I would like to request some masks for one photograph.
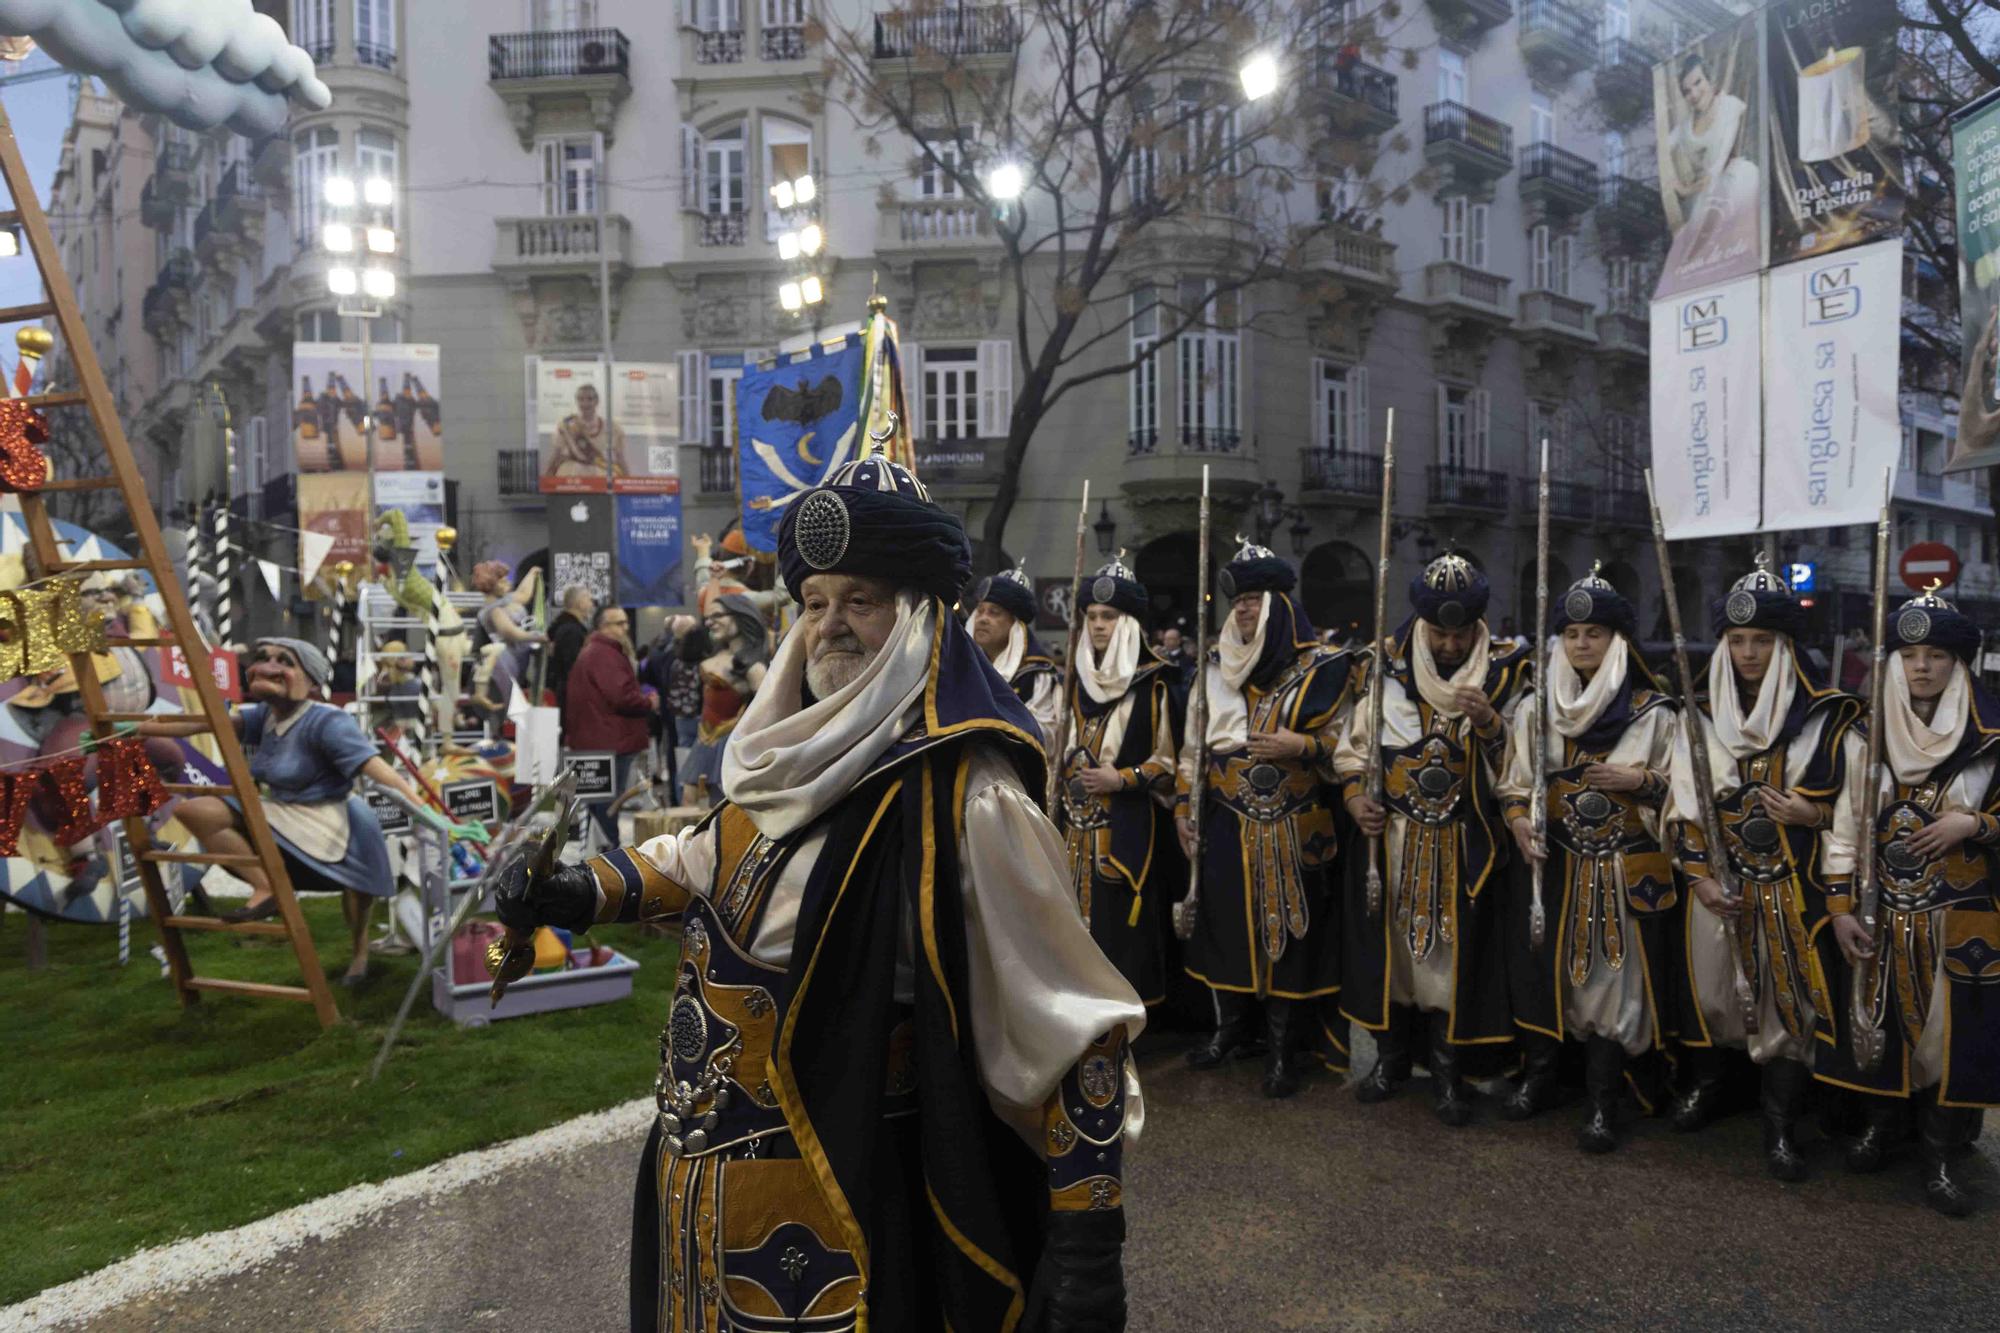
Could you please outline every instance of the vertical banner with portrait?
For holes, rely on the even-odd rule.
[[[620,493],[678,494],[679,488],[678,460],[680,429],[679,367],[671,363],[614,362],[612,377],[611,422],[625,445],[622,469],[612,485]]]
[[[1947,472],[2000,465],[2000,91],[1955,113],[1952,128],[1962,332],[1962,395],[1955,448]]]
[[[1876,523],[1884,498],[1884,473],[1898,464],[1901,447],[1898,374],[1902,268],[1900,239],[1772,269],[1766,279],[1766,355],[1763,529],[1769,531]]]
[[[681,500],[679,494],[638,494],[616,496],[618,602],[629,607],[683,605]]]
[[[607,494],[554,496],[546,501],[550,557],[548,584],[552,606],[562,590],[577,583],[588,588],[600,606],[612,601],[612,565],[614,534],[613,497]]]
[[[1655,294],[1659,300],[1752,273],[1762,267],[1764,170],[1762,158],[1759,16],[1754,15],[1684,48],[1654,70],[1654,105],[1660,192],[1672,239]]]
[[[1652,304],[1650,316],[1652,468],[1665,534],[1674,539],[1755,532],[1760,522],[1760,278],[1753,275]]]
[[[542,493],[599,493],[608,491],[613,471],[623,474],[624,431],[604,415],[604,365],[596,359],[565,360],[530,356],[527,360],[528,429],[537,460]]]
[[[434,575],[438,562],[437,532],[446,522],[444,472],[378,472],[375,477],[375,507],[379,515],[394,510],[404,514],[417,550],[416,565],[428,575]]]
[[[1904,210],[1897,74],[1899,12],[1888,0],[1776,0],[1768,9],[1766,81],[1770,100],[1770,228],[1768,263],[1773,267],[1899,234]]]
[[[439,346],[432,344],[375,343],[365,351],[361,343],[294,342],[291,435],[297,470],[303,474],[368,470],[371,446],[376,473],[405,471],[436,472],[444,470]]]

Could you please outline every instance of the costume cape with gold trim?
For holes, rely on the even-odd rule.
[[[1468,758],[1465,785],[1451,826],[1456,832],[1454,979],[1447,1037],[1454,1044],[1499,1044],[1514,1040],[1497,900],[1505,893],[1501,880],[1511,844],[1481,749],[1486,746],[1496,769],[1504,761],[1506,732],[1503,726],[1496,742],[1479,738],[1468,720],[1459,719]],[[1341,1012],[1353,1022],[1376,1032],[1387,1029],[1390,1003],[1390,951],[1395,881],[1388,859],[1389,840],[1386,834],[1379,842],[1385,895],[1378,921],[1369,921],[1366,906],[1365,841],[1357,841],[1356,855],[1348,858],[1343,875],[1343,916],[1346,945],[1342,961]],[[1527,683],[1531,659],[1530,648],[1493,639],[1483,691],[1492,707],[1504,716]],[[1418,622],[1412,619],[1397,629],[1384,675],[1398,683],[1428,729],[1433,712],[1416,687],[1409,659],[1409,640]]]
[[[790,966],[768,989],[775,1008],[768,1082],[793,1153],[806,1173],[791,1172],[792,1192],[765,1190],[755,1198],[775,1228],[799,1221],[836,1253],[860,1278],[854,1317],[825,1327],[886,1331],[925,1328],[1005,1333],[1020,1322],[1039,1255],[1041,1219],[1048,1202],[1046,1168],[991,1110],[972,1049],[958,827],[967,769],[978,746],[998,746],[1015,765],[1028,791],[1041,790],[1043,765],[1033,720],[963,633],[938,633],[920,724],[885,752],[848,797],[821,818],[828,836],[802,896]],[[642,1159],[634,1211],[631,1309],[633,1330],[660,1329],[664,1307],[662,1248],[688,1239],[660,1233],[663,1129],[656,1123]],[[914,1004],[895,1003],[895,971],[906,920],[913,936]],[[750,1161],[753,1172],[783,1167],[787,1151],[759,1144],[775,1161]],[[914,1067],[913,1083],[894,1101],[894,1067]],[[908,1023],[909,1050],[891,1051],[890,1034]],[[799,1258],[829,1259],[802,1239]],[[731,806],[709,816],[729,830]],[[891,1117],[908,1100],[917,1114]],[[734,869],[718,860],[718,882]],[[779,1320],[772,1329],[808,1326]]]

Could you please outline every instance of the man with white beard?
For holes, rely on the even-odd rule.
[[[1032,585],[1023,566],[1017,566],[981,581],[973,598],[974,606],[966,626],[973,639],[1036,720],[1044,747],[1053,742],[1060,715],[1061,689],[1059,674],[1051,656],[1029,630],[1037,610]]]
[[[659,1114],[640,1171],[632,1251],[632,1328],[803,1327],[1107,1330],[1123,1328],[1121,1143],[1142,1118],[1126,1046],[1145,1024],[1139,999],[1091,941],[1069,898],[1062,843],[1035,803],[1044,770],[1032,720],[948,617],[970,568],[965,533],[903,467],[871,457],[842,467],[786,511],[779,534],[781,572],[802,609],[726,752],[727,801],[699,826],[532,880],[517,872],[501,890],[501,919],[516,927],[682,919],[682,962],[656,1086]]]
[[[1368,735],[1369,701],[1358,702],[1336,760],[1349,811],[1365,835],[1380,837],[1382,900],[1371,917],[1364,907],[1360,872],[1349,875],[1341,1008],[1349,1019],[1377,1033],[1378,1062],[1355,1088],[1358,1101],[1384,1101],[1411,1072],[1413,1037],[1419,1011],[1428,1017],[1435,1112],[1444,1124],[1463,1127],[1473,1115],[1461,1060],[1468,1049],[1514,1041],[1496,897],[1508,843],[1495,790],[1507,756],[1507,714],[1521,698],[1530,651],[1491,637],[1484,617],[1491,591],[1486,577],[1466,556],[1452,551],[1433,560],[1409,587],[1414,616],[1391,637],[1383,676],[1382,735]],[[1371,747],[1380,745],[1386,805],[1370,799],[1363,784]]]

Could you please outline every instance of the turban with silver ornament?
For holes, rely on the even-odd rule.
[[[969,544],[960,521],[931,501],[927,491],[909,470],[877,455],[845,464],[787,508],[780,523],[778,556],[784,582],[796,600],[803,601],[805,581],[814,575],[834,573],[883,579],[900,587],[912,587],[953,604],[966,584],[971,568]]]

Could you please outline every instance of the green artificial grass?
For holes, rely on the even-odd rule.
[[[385,1178],[646,1094],[656,1071],[657,1041],[674,982],[677,936],[648,938],[629,927],[604,928],[592,936],[641,963],[630,1000],[459,1029],[435,1012],[423,992],[378,1082],[366,1073],[418,963],[416,956],[373,959],[373,980],[357,993],[333,986],[344,1021],[322,1032],[309,1004],[210,994],[184,1012],[149,951],[156,938],[148,923],[133,924],[131,964],[118,967],[114,929],[50,926],[47,970],[27,970],[25,917],[13,911],[0,928],[0,1051],[0,1306],[150,1246],[245,1223],[351,1185]],[[296,959],[283,939],[187,933],[195,974],[296,985]],[[347,934],[336,899],[314,897],[304,906],[331,981],[345,966]]]

